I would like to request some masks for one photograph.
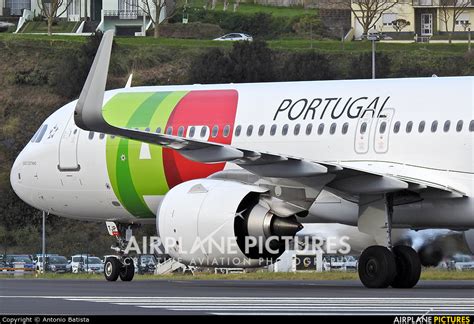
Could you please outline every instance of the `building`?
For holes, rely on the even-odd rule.
[[[114,29],[117,35],[145,35],[146,30],[152,26],[152,23],[148,16],[138,7],[139,0],[69,0],[70,4],[65,11],[67,1],[66,0],[61,11],[65,12],[58,18],[70,21],[84,21],[84,24],[80,24],[80,28],[79,32],[93,32],[96,30],[104,31]],[[1,7],[0,16],[21,16],[24,10],[30,11],[33,16],[38,16],[42,12],[36,0],[0,0]],[[164,19],[166,14],[164,9],[161,14],[160,21]],[[154,7],[151,0],[148,0],[151,8]],[[152,13],[154,16],[154,11],[152,8]]]
[[[453,3],[450,1],[457,1],[458,4],[468,1],[468,5],[464,11],[458,17],[455,24],[455,34],[463,34],[467,33],[467,28],[470,23],[474,22],[474,0],[398,0],[400,2],[382,14],[381,18],[375,25],[375,29],[378,31],[395,38],[413,38],[415,35],[420,36],[430,37],[434,35],[444,35],[452,30],[453,20],[453,6],[443,6],[443,3]],[[352,12],[352,25],[354,29],[354,35],[356,39],[360,38],[363,33],[363,28]],[[405,28],[398,34],[393,27],[393,21],[399,19],[404,19],[411,24]],[[353,3],[352,7],[360,18],[361,13],[357,13],[358,6]],[[448,19],[445,19],[444,11],[448,13]],[[446,25],[445,20],[447,20],[448,31]]]

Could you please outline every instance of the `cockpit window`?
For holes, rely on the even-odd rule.
[[[48,125],[46,124],[44,125],[43,125],[38,134],[35,141],[37,143],[41,142],[41,141],[43,137],[46,132]]]
[[[41,128],[39,128],[35,133],[32,138],[31,141],[31,143],[35,142],[35,140]]]

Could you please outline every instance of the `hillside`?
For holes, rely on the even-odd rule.
[[[200,83],[338,79],[370,77],[370,43],[356,42],[344,44],[335,41],[279,40],[266,43],[236,44],[197,40],[134,38],[116,38],[107,88],[123,87],[130,72],[134,73],[133,86]],[[31,253],[37,252],[40,246],[40,213],[27,206],[16,197],[9,186],[9,174],[14,158],[31,137],[44,119],[60,106],[77,97],[82,87],[98,43],[99,38],[58,37],[0,34],[0,156],[0,251]],[[391,77],[465,75],[474,75],[474,56],[465,54],[466,45],[388,44],[378,44],[377,71],[379,77]],[[105,224],[87,224],[50,217],[48,231],[50,251],[66,254],[88,251],[99,254],[108,253],[108,247],[114,241],[106,236]],[[153,233],[153,226],[143,228],[143,232]]]

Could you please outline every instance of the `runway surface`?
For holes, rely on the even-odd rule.
[[[94,280],[0,279],[0,314],[13,314],[94,315],[194,315],[218,314],[241,315],[276,315],[379,314],[406,315],[415,314],[474,314],[474,281],[421,281],[415,289],[366,289],[357,281],[247,281],[225,280],[206,281],[202,280],[143,280],[128,282],[110,282]]]

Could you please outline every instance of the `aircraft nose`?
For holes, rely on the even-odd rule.
[[[13,189],[17,195],[21,198],[20,188],[21,176],[22,156],[23,150],[17,157],[15,160],[11,169],[10,176],[10,183]]]

